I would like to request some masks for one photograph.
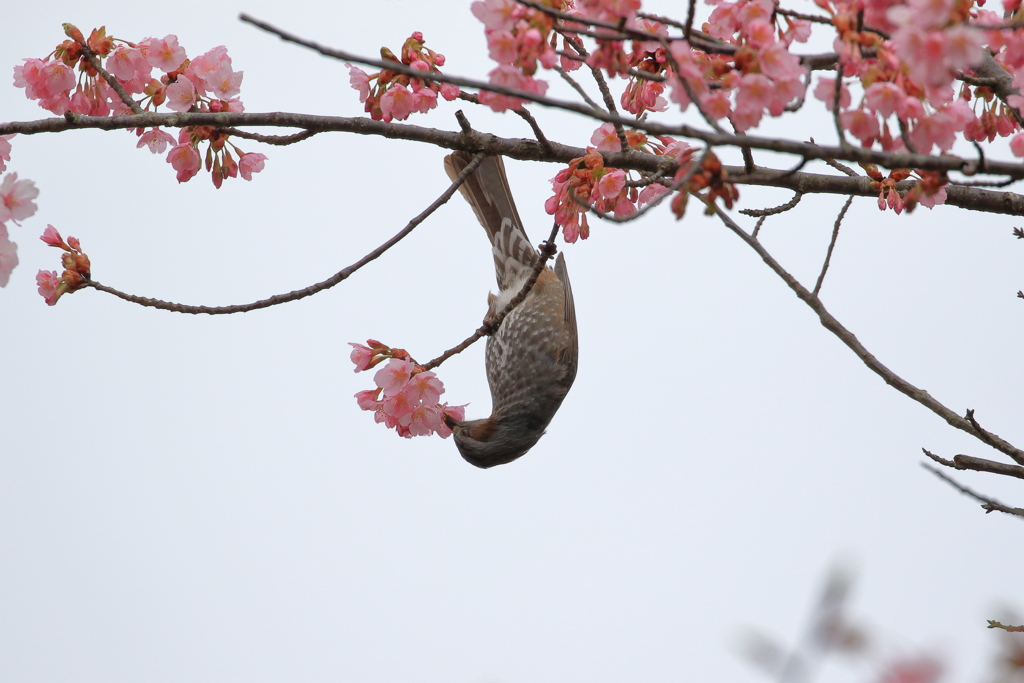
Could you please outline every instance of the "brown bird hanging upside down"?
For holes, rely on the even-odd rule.
[[[492,415],[485,419],[450,422],[456,444],[465,460],[482,469],[514,461],[537,443],[571,387],[577,371],[578,343],[574,303],[563,254],[558,254],[554,269],[546,267],[541,273],[530,293],[503,321],[486,345],[486,371],[492,399]],[[489,308],[488,317],[493,318],[516,296],[529,278],[539,256],[526,234],[512,198],[501,157],[486,157],[460,188],[491,240],[499,292],[488,296]],[[445,158],[445,170],[452,180],[471,162],[472,154],[456,152]]]

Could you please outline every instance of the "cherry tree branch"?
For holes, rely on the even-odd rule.
[[[945,459],[930,452],[926,449],[922,449],[926,456],[938,463],[954,469],[979,471],[1024,479],[1024,467],[999,462],[960,454],[954,456],[953,460]]]
[[[1002,629],[1009,632],[1024,632],[1024,626],[1020,626],[1006,625],[994,620],[988,620],[988,628],[997,628]]]
[[[826,275],[837,239],[841,223],[853,201],[854,197],[850,196],[842,208],[837,217],[834,226],[831,238],[823,264],[812,294],[817,297],[819,293]]]
[[[140,106],[124,89],[114,76],[103,68],[95,54],[85,41],[76,41],[83,55],[90,66],[96,71],[118,96],[121,101],[135,114],[142,114],[143,110]]]
[[[951,485],[962,493],[969,496],[982,503],[982,507],[987,512],[998,511],[1013,515],[1024,517],[1024,509],[1005,506],[990,498],[979,494],[957,482],[937,469],[922,462],[923,467]]]
[[[540,255],[529,277],[515,297],[492,319],[486,319],[476,331],[461,343],[445,352],[422,366],[426,370],[430,370],[440,365],[452,356],[462,352],[484,336],[489,336],[495,333],[500,327],[504,319],[518,306],[524,301],[531,291],[549,259],[553,257],[556,251],[555,246],[555,241],[560,227],[555,223],[547,241],[542,243],[539,247]]]
[[[831,315],[817,296],[808,290],[776,261],[759,241],[745,231],[715,204],[715,212],[727,227],[751,247],[774,272],[792,289],[795,294],[817,314],[822,325],[842,341],[871,370],[881,377],[887,384],[930,410],[943,419],[951,426],[965,432],[1009,456],[1019,464],[1024,465],[1024,452],[996,435],[982,428],[973,417],[961,417],[938,401],[926,391],[911,384],[884,365],[859,341],[855,335]]]
[[[236,129],[240,126],[298,128],[303,139],[321,132],[344,132],[426,143],[447,149],[506,156],[513,159],[563,164],[585,155],[585,149],[552,141],[547,147],[533,140],[501,137],[477,132],[452,132],[406,124],[386,123],[361,117],[337,117],[279,112],[265,113],[157,113],[112,117],[94,117],[69,113],[64,116],[23,122],[0,123],[0,135],[18,133],[27,135],[85,129],[109,130],[160,127],[211,126],[220,129]],[[749,174],[743,167],[725,166],[730,182],[784,188],[803,193],[876,196],[879,191],[871,189],[871,179],[863,176],[844,177],[757,167]],[[834,158],[873,163],[886,167],[937,170],[957,170],[960,165],[971,163],[947,156],[938,157],[871,152],[857,148],[828,148],[809,143],[788,143],[787,150],[796,145],[826,163],[850,172]],[[1024,216],[1024,195],[953,185],[947,188],[947,204],[975,211]],[[631,150],[627,152],[601,152],[605,166],[647,172],[675,173],[675,161],[662,156]],[[746,136],[702,134],[695,139],[718,141],[724,146],[749,145],[770,150],[772,142]],[[1024,178],[1024,165],[986,161],[986,172]],[[294,136],[261,136],[273,144],[289,144]],[[909,180],[896,185],[902,193],[912,187],[915,181]],[[243,133],[243,137],[258,139],[253,133]]]
[[[247,304],[220,306],[197,306],[174,303],[125,293],[91,279],[84,285],[113,295],[124,300],[144,306],[181,313],[218,315],[247,312],[301,299],[333,287],[346,279],[361,268],[382,255],[405,237],[437,209],[449,200],[473,171],[479,166],[485,155],[479,153],[452,182],[450,186],[429,206],[412,220],[397,234],[354,264],[345,268],[326,280],[308,287]]]

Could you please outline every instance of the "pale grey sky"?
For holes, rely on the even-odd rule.
[[[450,441],[398,438],[356,408],[352,395],[372,380],[352,373],[347,343],[373,337],[428,358],[461,340],[478,325],[493,278],[488,247],[467,206],[456,197],[389,254],[336,288],[297,303],[233,317],[192,317],[144,309],[93,291],[76,292],[49,309],[35,292],[34,272],[57,267],[57,254],[36,239],[48,222],[81,240],[98,281],[137,294],[188,303],[244,303],[322,280],[392,235],[447,187],[439,149],[415,144],[331,133],[289,148],[241,147],[268,154],[267,168],[250,183],[233,179],[217,192],[204,174],[179,186],[169,165],[136,146],[129,132],[82,132],[15,138],[11,168],[40,186],[39,213],[11,232],[22,262],[0,294],[5,368],[0,413],[0,680],[6,682],[367,681],[466,682],[762,680],[736,654],[739,635],[751,625],[795,641],[828,568],[840,561],[858,570],[852,608],[873,629],[881,655],[936,653],[950,662],[949,681],[979,681],[997,636],[983,627],[1005,605],[1021,607],[1022,521],[988,514],[919,467],[922,451],[994,455],[883,384],[856,359],[738,238],[694,210],[680,223],[663,210],[634,225],[597,225],[590,240],[566,247],[580,326],[580,367],[575,386],[540,444],[514,464],[483,472],[465,464]],[[898,218],[865,199],[853,203],[822,293],[825,303],[883,362],[957,411],[974,408],[984,425],[1020,445],[1022,302],[1024,248],[1009,235],[1016,220],[943,208]],[[344,67],[237,22],[241,10],[321,42],[370,56],[421,29],[430,47],[448,55],[447,71],[482,78],[489,69],[481,27],[463,2],[292,2],[58,2],[7,7],[0,66],[44,55],[61,40],[63,21],[133,39],[175,33],[191,55],[223,43],[245,77],[241,94],[248,110],[361,115]],[[802,281],[813,283],[842,197],[811,198],[764,227],[764,243]],[[475,417],[489,412],[481,344],[440,368],[449,399]],[[509,177],[531,237],[540,242],[550,225],[542,206],[557,168],[509,161]],[[550,138],[584,146],[595,125],[535,109]],[[832,140],[830,120],[811,114],[784,119],[767,130]],[[48,115],[3,81],[0,120],[27,120]],[[475,127],[506,135],[530,136],[522,120],[465,107]],[[1014,483],[964,472],[961,481],[1019,506],[1024,498]],[[742,187],[741,204],[755,208],[783,203],[790,194]],[[456,130],[451,103],[409,122]],[[824,680],[870,681],[872,670],[829,668]]]

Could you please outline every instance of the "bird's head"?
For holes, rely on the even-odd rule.
[[[454,440],[461,454],[465,460],[476,467],[487,468],[510,462],[525,454],[539,439],[543,432],[531,433],[524,429],[518,429],[497,418],[491,417],[483,419],[459,421],[445,414],[444,419],[445,423],[452,431]]]

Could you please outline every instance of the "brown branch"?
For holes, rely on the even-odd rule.
[[[142,114],[143,110],[137,102],[135,102],[113,75],[108,72],[101,66],[97,57],[86,42],[76,41],[90,66],[101,76],[114,91],[122,102],[135,114]]]
[[[195,306],[180,304],[124,293],[95,281],[87,281],[86,286],[111,294],[124,300],[144,306],[181,313],[196,314],[229,314],[252,311],[304,298],[335,286],[372,261],[379,257],[409,234],[412,230],[452,197],[465,180],[479,165],[485,156],[482,152],[476,156],[435,201],[411,221],[397,234],[354,264],[345,268],[326,280],[308,287],[247,304],[212,307],[208,306]]]
[[[29,134],[89,128],[108,130],[157,126],[178,127],[205,125],[218,127],[241,126],[280,126],[322,131],[329,130],[383,135],[389,137],[424,141],[455,149],[466,149],[463,145],[456,146],[444,140],[444,132],[402,124],[386,124],[368,119],[309,115],[278,112],[257,114],[232,112],[150,113],[129,116],[97,117],[79,115],[68,112],[64,117],[25,122],[0,123],[0,135],[15,133]],[[854,147],[832,147],[788,140],[707,132],[685,125],[667,126],[648,121],[638,121],[613,116],[586,106],[573,103],[562,103],[519,91],[508,91],[517,97],[521,95],[545,106],[553,106],[585,114],[598,121],[618,122],[655,135],[678,136],[699,140],[713,146],[748,147],[794,155],[806,160],[840,160],[861,163],[870,163],[887,168],[908,168],[942,171],[959,171],[966,167],[972,168],[979,165],[976,160],[966,160],[949,155],[934,156],[922,154],[895,153]],[[976,171],[981,173],[1011,177],[1017,179],[1024,178],[1024,164],[1016,162],[999,162],[986,159]],[[652,163],[647,170],[653,170],[657,164]],[[460,82],[465,79],[447,79]]]
[[[1002,629],[1009,632],[1024,632],[1024,626],[1017,626],[1005,625],[997,621],[993,620],[988,620],[988,628],[997,628]]]
[[[953,460],[944,459],[930,452],[926,449],[922,449],[927,457],[947,467],[960,470],[971,470],[992,473],[1024,479],[1024,467],[1002,463],[994,461],[961,454],[954,456]]]
[[[577,81],[570,76],[566,70],[560,66],[556,66],[555,70],[584,100],[593,110],[603,112],[604,110],[591,98]]]
[[[282,136],[274,135],[265,135],[243,131],[233,127],[219,129],[219,132],[225,133],[234,136],[276,146],[285,146],[297,143],[310,138],[318,133],[323,131],[311,130],[305,130],[295,134]]]
[[[0,123],[0,136],[12,133],[33,134],[90,129],[112,130],[159,126],[173,128],[196,126],[210,126],[223,129],[242,126],[294,128],[317,132],[345,132],[426,143],[447,149],[500,155],[519,160],[565,164],[586,154],[585,149],[551,141],[550,150],[532,139],[502,138],[490,134],[454,132],[406,124],[386,123],[361,117],[337,117],[279,112],[261,113],[153,113],[115,117],[89,117],[69,113],[64,116],[25,122]],[[742,167],[725,166],[733,183],[777,187],[810,194],[877,196],[877,191],[870,188],[871,179],[863,176],[846,177],[755,167],[754,173],[748,175]],[[947,205],[991,213],[1024,216],[1024,195],[951,185],[947,189]],[[606,166],[655,173],[671,164],[664,156],[632,151],[624,152],[601,152]],[[955,170],[956,160],[948,156],[934,157],[888,154],[885,158],[895,168],[931,168]],[[814,157],[853,173],[829,157],[829,152],[839,157],[858,156],[867,150],[818,147],[812,143],[804,143],[803,148],[820,150]],[[723,146],[746,144],[766,148],[758,138],[701,134],[697,139],[722,140]],[[1024,178],[1024,165],[986,161],[992,172]],[[916,181],[909,180],[896,184],[900,193],[909,190]],[[874,163],[880,161],[872,156],[861,160]],[[877,163],[888,168],[889,163]]]
[[[548,261],[556,252],[554,241],[558,233],[559,225],[555,223],[547,241],[542,243],[539,248],[540,254],[529,277],[515,297],[492,319],[485,320],[483,324],[471,335],[458,345],[446,351],[436,358],[423,365],[424,370],[430,370],[440,365],[452,356],[462,352],[484,336],[490,336],[499,329],[504,319],[528,296]]]
[[[820,273],[813,291],[813,295],[817,297],[819,293],[828,269],[843,218],[851,205],[853,201],[854,197],[850,195],[837,217],[834,226],[829,246]]]
[[[809,291],[776,261],[759,241],[746,232],[715,204],[715,212],[727,227],[748,244],[777,275],[793,290],[795,294],[817,314],[822,325],[842,341],[867,367],[878,375],[890,386],[932,411],[953,427],[972,435],[1009,456],[1019,463],[1024,464],[1024,452],[992,433],[976,427],[932,397],[928,392],[913,385],[899,376],[883,364],[863,346],[856,336],[831,315],[818,297]]]
[[[982,503],[982,507],[987,512],[998,511],[1013,515],[1024,517],[1024,509],[1005,506],[990,498],[979,494],[957,482],[937,469],[928,465],[925,463],[921,463],[923,467],[948,483],[962,493],[969,496]]]
[[[781,205],[775,207],[762,209],[744,209],[738,210],[741,214],[756,218],[777,215],[783,213],[796,207],[803,197],[802,193],[797,192],[789,201]]]
[[[1024,467],[1002,463],[985,459],[964,455],[956,455],[953,461],[957,469],[966,469],[991,473],[1018,478],[1024,479]]]
[[[821,24],[832,25],[833,23],[832,18],[822,16],[805,14],[794,11],[782,9],[777,7],[775,11],[777,14],[802,20]]]

